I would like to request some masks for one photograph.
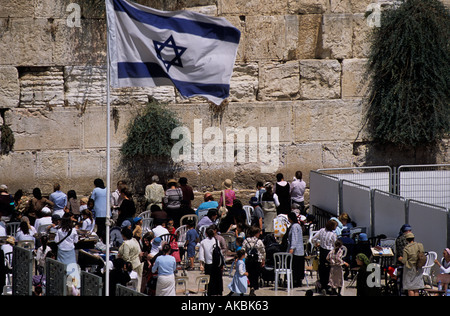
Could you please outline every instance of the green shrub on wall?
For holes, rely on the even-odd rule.
[[[126,158],[139,158],[146,157],[160,160],[169,158],[173,144],[176,140],[171,140],[171,134],[173,129],[181,125],[176,114],[168,109],[162,104],[155,101],[151,101],[146,106],[130,123],[127,133],[127,137],[121,148],[122,155]]]
[[[382,12],[380,27],[375,27],[372,36],[368,66],[369,84],[369,90],[367,114],[368,130],[374,140],[383,143],[391,143],[415,147],[434,143],[450,132],[450,47],[449,43],[450,33],[450,16],[449,11],[439,0],[405,0],[396,8],[392,8]]]

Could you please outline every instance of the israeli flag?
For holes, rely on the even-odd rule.
[[[106,0],[106,7],[108,26],[108,50],[110,61],[110,79],[112,87],[147,87],[167,85],[175,86],[183,97],[202,96],[218,105],[229,96],[229,85],[236,56],[241,32],[224,18],[212,17],[189,11],[161,11],[123,0]]]

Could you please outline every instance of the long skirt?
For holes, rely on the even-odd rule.
[[[77,263],[75,249],[70,250],[66,251],[59,249],[58,248],[57,255],[57,261],[64,263],[67,267],[66,269],[68,277],[70,274],[74,280],[75,279],[74,285],[75,283],[77,288],[80,288],[81,279],[80,276],[79,268]]]
[[[330,270],[329,283],[330,287],[334,289],[343,287],[343,269],[341,265],[331,265]]]
[[[175,279],[174,274],[169,274],[171,275],[158,275],[156,287],[156,296],[174,296],[176,295],[175,288]]]
[[[222,268],[218,267],[213,267],[213,265],[211,264],[205,264],[205,273],[206,275],[210,275],[210,280],[208,286],[208,293],[207,291],[208,296],[219,296],[223,295],[223,279]]]
[[[421,269],[417,270],[416,267],[412,267],[411,269],[404,266],[403,275],[403,289],[406,290],[416,290],[423,289],[424,287],[423,274],[423,270]]]

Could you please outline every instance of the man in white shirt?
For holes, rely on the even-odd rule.
[[[166,228],[166,221],[164,220],[162,220],[161,223],[152,229],[155,238],[159,237],[165,234],[169,234],[169,232]]]
[[[296,171],[295,177],[293,182],[291,183],[290,187],[290,191],[291,201],[293,208],[297,208],[300,210],[300,214],[305,215],[304,194],[306,188],[306,184],[302,179],[302,172],[300,171]]]

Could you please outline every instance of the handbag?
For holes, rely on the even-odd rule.
[[[58,247],[58,245],[64,241],[67,237],[69,237],[72,232],[72,230],[70,230],[66,236],[64,238],[57,242],[49,242],[48,245],[51,249],[55,256],[57,255]]]
[[[219,209],[219,215],[221,219],[225,217],[226,217],[227,213],[228,213],[228,209],[226,208],[225,191],[222,191],[222,198],[223,204]]]

